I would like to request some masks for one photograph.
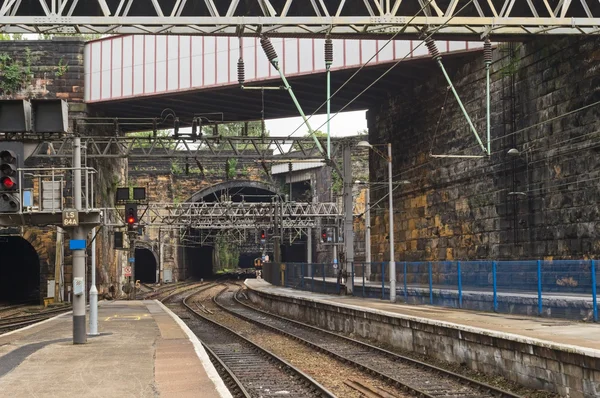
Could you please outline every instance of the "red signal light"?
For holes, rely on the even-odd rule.
[[[12,178],[8,177],[3,177],[1,180],[1,182],[2,186],[6,189],[12,189],[16,184],[14,180]]]
[[[264,230],[262,230],[261,233],[261,239],[264,240],[266,239],[266,234]]]
[[[128,215],[127,222],[129,225],[133,225],[135,222],[135,216],[134,218],[131,214],[129,217]]]

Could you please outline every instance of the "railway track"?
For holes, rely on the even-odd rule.
[[[318,328],[271,314],[255,308],[241,301],[238,296],[241,289],[234,293],[223,291],[213,298],[214,303],[225,311],[242,319],[289,337],[341,361],[352,365],[404,390],[422,397],[456,397],[489,398],[496,397],[515,398],[519,396],[480,382],[386,350]],[[373,391],[373,396],[378,393]]]
[[[253,343],[231,329],[209,318],[192,306],[188,299],[196,294],[215,287],[220,284],[215,282],[207,284],[192,292],[177,293],[164,300],[170,307],[188,326],[197,335],[234,396],[239,397],[250,397],[283,396],[291,398],[296,397],[335,397],[331,393],[311,378],[281,358]],[[179,298],[183,299],[176,303]]]
[[[1,334],[33,324],[70,311],[72,310],[71,306],[66,306],[66,307],[49,310],[44,311],[39,313],[28,315],[11,317],[0,319],[0,334]]]

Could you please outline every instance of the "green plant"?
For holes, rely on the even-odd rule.
[[[0,56],[0,91],[4,94],[12,94],[19,90],[22,87],[24,79],[24,71],[21,63],[12,59],[9,54],[3,53]]]
[[[226,169],[226,175],[227,179],[231,179],[235,178],[236,174],[236,170],[238,162],[239,161],[235,158],[230,158],[227,160]]]
[[[336,170],[332,168],[332,190],[335,194],[339,194],[342,192],[343,186],[343,180]]]
[[[179,175],[183,174],[183,170],[180,164],[179,165],[176,161],[172,161],[174,162],[171,162],[171,173],[175,175]]]
[[[61,57],[57,66],[56,67],[55,76],[59,78],[63,76],[67,73],[68,69],[69,68],[68,63],[65,63],[64,58]]]

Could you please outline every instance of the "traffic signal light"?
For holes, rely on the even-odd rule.
[[[18,182],[18,175],[17,170],[18,166],[16,153],[12,150],[4,148],[0,150],[0,212],[14,212],[19,210],[20,200],[20,196]]]
[[[323,243],[327,242],[328,233],[327,229],[322,229],[321,236],[321,242]]]
[[[138,223],[137,204],[135,203],[126,203],[125,208],[125,220],[129,231],[133,231],[135,229],[134,225]]]
[[[260,235],[260,239],[262,240],[266,240],[267,235],[265,230],[263,230],[265,229],[261,230]]]

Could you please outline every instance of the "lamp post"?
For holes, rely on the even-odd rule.
[[[387,156],[378,150],[372,145],[366,141],[361,141],[355,146],[359,147],[372,149],[380,156],[387,160],[388,164],[388,192],[389,214],[389,254],[390,258],[389,260],[390,294],[390,301],[395,303],[396,297],[396,270],[394,246],[395,241],[394,240],[393,197],[392,193],[393,189],[392,174],[392,150],[391,143],[387,143]],[[402,181],[403,185],[409,182],[407,181]]]

